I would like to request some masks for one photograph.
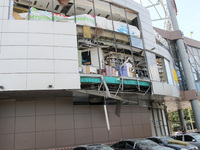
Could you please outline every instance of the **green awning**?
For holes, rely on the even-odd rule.
[[[148,87],[150,86],[150,82],[145,81],[141,81],[133,79],[123,79],[123,84],[126,85],[136,85]],[[100,77],[88,77],[88,76],[86,77],[82,76],[81,79],[81,83],[101,83],[102,81]],[[107,84],[120,84],[122,80],[122,78],[114,77],[104,76],[104,78]]]

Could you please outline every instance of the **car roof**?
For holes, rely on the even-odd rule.
[[[87,145],[90,147],[92,147],[99,146],[97,147],[102,146],[107,146],[109,145],[101,144],[95,144],[91,145]]]
[[[187,133],[190,135],[199,135],[199,133]]]
[[[80,146],[76,146],[74,149],[79,147],[83,147],[87,148],[89,146],[87,145],[78,145]]]
[[[147,137],[150,138],[155,138],[159,139],[166,138],[172,138],[168,136],[154,136],[156,137],[152,136],[154,137]]]
[[[148,140],[149,139],[122,139],[118,142],[123,141],[129,141],[136,142]]]
[[[102,146],[106,146],[108,145],[100,144],[95,144],[91,145],[80,145],[74,148],[81,147],[87,147],[85,148],[89,147]]]
[[[190,136],[198,135],[198,133],[184,133],[186,134],[182,134],[174,135],[174,136],[187,135],[192,135]]]

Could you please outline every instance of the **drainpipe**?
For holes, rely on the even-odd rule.
[[[196,90],[194,82],[194,79],[192,74],[191,67],[189,63],[188,58],[184,44],[183,40],[181,39],[177,39],[177,46],[180,56],[183,68],[183,69],[185,76],[188,89],[189,90]],[[172,24],[174,31],[177,30],[179,30],[179,28],[176,16],[175,7],[173,0],[166,0],[170,16]],[[194,114],[195,123],[198,130],[199,132],[200,130],[200,110],[199,103],[197,99],[194,99],[190,100]],[[183,119],[184,121],[184,115],[179,116],[181,117],[180,120]]]

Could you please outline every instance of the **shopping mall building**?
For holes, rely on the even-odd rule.
[[[79,145],[99,143],[111,143],[126,138],[143,138],[155,135],[171,135],[171,129],[166,112],[187,108],[191,98],[197,98],[195,91],[185,91],[187,87],[179,58],[177,53],[176,40],[183,38],[180,31],[167,32],[153,27],[149,12],[146,8],[131,0],[71,0],[69,4],[63,8],[54,0],[13,0],[0,0],[0,144],[0,150],[26,150],[54,148],[64,148]],[[195,67],[193,71],[198,91],[200,88],[198,74],[200,70],[198,63],[200,58],[200,42],[185,38],[185,42],[190,52],[191,65]]]

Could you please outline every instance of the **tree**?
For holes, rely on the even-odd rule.
[[[170,120],[172,125],[173,131],[177,131],[180,130],[181,126],[179,118],[178,111],[176,111],[168,113],[169,120]],[[187,127],[191,127],[189,129],[193,128],[191,126],[190,118],[189,114],[188,109],[184,109],[184,111],[183,109],[184,113],[186,124]],[[194,126],[194,128],[195,128],[193,111],[192,108],[189,108],[189,109],[191,116],[192,122]]]
[[[173,111],[175,112],[171,112],[168,114],[170,122],[171,122],[172,130],[175,131],[181,130],[180,129],[181,127],[178,113],[177,111]]]

